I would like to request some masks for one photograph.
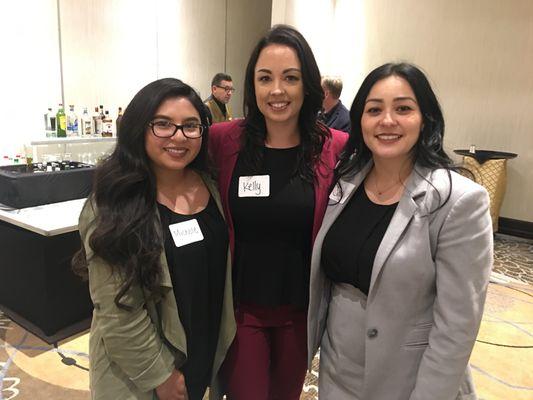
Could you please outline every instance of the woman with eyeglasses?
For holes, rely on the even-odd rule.
[[[228,400],[295,400],[300,398],[306,371],[306,321],[308,298],[309,271],[312,243],[321,223],[336,162],[347,137],[345,133],[329,129],[316,120],[323,98],[320,73],[311,49],[302,35],[290,26],[274,26],[261,40],[252,52],[246,71],[244,90],[245,119],[212,125],[210,137],[210,148],[219,171],[218,177],[222,200],[230,232],[230,242],[234,257],[233,270],[234,293],[236,308],[237,334],[224,367],[228,385]]]
[[[217,191],[209,173],[207,159],[208,131],[206,109],[198,95],[191,87],[176,79],[167,78],[152,82],[138,92],[128,106],[123,116],[115,151],[97,167],[93,190],[80,215],[79,228],[83,246],[75,259],[75,267],[80,271],[88,272],[90,291],[94,309],[90,340],[90,384],[93,399],[181,399],[200,400],[210,385],[210,399],[220,398],[217,381],[221,365],[235,333],[229,258],[228,235]]]
[[[376,68],[365,78],[351,106],[351,135],[336,171],[336,181],[321,229],[315,242],[311,267],[310,299],[308,325],[309,365],[320,346],[319,395],[321,399],[350,400],[477,400],[468,363],[481,321],[492,262],[492,231],[488,194],[484,188],[458,173],[443,148],[444,120],[438,101],[424,73],[414,65],[406,63],[389,63]]]

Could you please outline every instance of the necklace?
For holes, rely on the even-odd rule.
[[[395,182],[391,185],[385,188],[380,190],[378,187],[377,183],[377,179],[374,179],[374,186],[376,193],[377,191],[378,196],[381,196],[388,192],[392,189],[396,187],[401,184],[401,181],[397,181]]]

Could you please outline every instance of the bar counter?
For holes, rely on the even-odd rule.
[[[1,256],[0,269],[0,309],[15,322],[48,343],[55,343],[88,328],[92,312],[92,306],[87,283],[73,273],[71,266],[71,258],[81,245],[77,228],[78,217],[86,199],[77,199],[68,201],[20,209],[10,209],[5,206],[0,206],[0,252]]]

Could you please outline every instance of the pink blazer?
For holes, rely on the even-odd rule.
[[[222,204],[229,230],[231,254],[234,254],[234,230],[233,223],[229,208],[228,199],[230,182],[240,149],[243,120],[235,120],[227,122],[213,124],[209,131],[209,150],[213,161],[218,171],[218,181]],[[320,228],[328,201],[329,189],[332,183],[334,168],[348,138],[345,132],[330,129],[332,136],[325,141],[321,154],[321,161],[315,167],[316,180],[314,189],[315,193],[315,206],[312,236],[313,242]]]

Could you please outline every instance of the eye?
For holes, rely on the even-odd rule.
[[[397,112],[402,113],[407,113],[413,110],[413,108],[411,106],[407,105],[401,105],[397,107]]]
[[[172,124],[168,121],[162,120],[158,120],[160,121],[155,121],[154,120],[153,125],[159,128],[167,128],[171,127]]]
[[[366,113],[373,115],[379,114],[378,113],[382,110],[378,107],[371,107],[366,110]]]
[[[198,129],[199,125],[200,124],[192,123],[185,123],[187,124],[183,124],[183,128],[187,133],[191,132],[195,132]]]
[[[285,79],[290,82],[298,82],[300,79],[300,77],[295,75],[287,75]]]

